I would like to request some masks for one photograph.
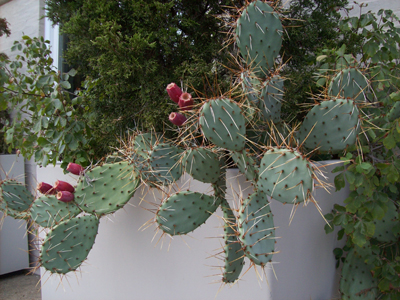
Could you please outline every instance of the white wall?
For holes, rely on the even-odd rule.
[[[144,194],[147,190],[143,189],[136,192],[135,196],[124,209],[107,218],[101,218],[98,236],[88,259],[77,274],[67,274],[60,285],[59,276],[51,276],[42,269],[42,300],[89,300],[93,299],[122,300],[144,300],[148,299],[179,300],[229,299],[298,300],[328,300],[338,295],[338,276],[332,251],[337,245],[334,234],[326,235],[323,228],[325,223],[314,206],[299,207],[291,226],[288,226],[292,206],[274,202],[271,206],[275,219],[277,241],[276,249],[282,251],[274,256],[274,267],[278,280],[276,280],[270,268],[266,272],[269,281],[259,281],[253,269],[243,276],[239,283],[231,287],[227,286],[221,289],[221,283],[211,284],[218,279],[221,271],[214,266],[221,266],[222,262],[212,256],[221,251],[222,235],[221,211],[209,218],[208,222],[188,236],[176,237],[172,240],[166,237],[157,244],[160,234],[153,239],[156,227],[154,224],[144,231],[138,229],[155,215],[139,207],[140,200],[160,203],[160,195]],[[229,201],[238,202],[238,183],[245,197],[251,191],[251,186],[243,181],[243,177],[237,178],[237,170],[232,170],[227,174],[231,179],[228,185]],[[65,179],[72,183],[76,180],[74,176],[62,174],[61,170],[50,167],[38,169],[38,180],[48,181],[51,185],[56,179]],[[323,190],[319,190],[317,195],[324,213],[330,212],[333,204],[344,199],[348,190],[338,194],[327,195]],[[194,191],[211,191],[210,186],[195,181],[184,187]],[[155,208],[143,202],[141,206]],[[187,177],[180,182],[187,182]],[[244,268],[249,266],[248,260]],[[325,195],[330,196],[324,200]]]

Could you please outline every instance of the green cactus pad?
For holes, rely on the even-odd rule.
[[[283,28],[278,14],[266,3],[261,1],[254,1],[245,8],[237,21],[236,28],[236,43],[245,62],[253,71],[258,77],[264,77],[268,74],[268,70],[274,68],[274,62],[279,53],[282,43]]]
[[[247,71],[241,73],[242,88],[249,102],[256,107],[259,107],[260,103],[260,95],[262,87],[262,81],[256,77],[255,76],[252,72]]]
[[[87,215],[85,216],[73,218],[63,222],[53,228],[47,235],[41,249],[40,262],[45,269],[53,273],[64,274],[76,270],[87,257],[94,243],[98,229],[99,221],[94,215]]]
[[[234,151],[230,152],[233,161],[234,161],[238,168],[241,173],[245,175],[247,180],[250,181],[257,181],[258,175],[257,176],[258,169],[255,162],[251,156],[245,151],[241,151],[233,152]]]
[[[159,136],[154,133],[144,133],[136,135],[133,141],[134,145],[134,151],[138,154],[146,158],[147,158],[149,153],[159,140]]]
[[[14,215],[17,217],[22,215],[19,213],[25,212],[29,209],[34,200],[33,196],[27,189],[23,184],[13,179],[8,179],[1,182],[0,187],[0,197],[3,204],[1,205],[2,209],[6,214],[11,216]]]
[[[265,153],[260,163],[259,178],[257,185],[257,189],[276,200],[283,203],[297,204],[301,202],[310,200],[314,182],[313,179],[313,170],[310,163],[298,152],[292,149],[274,148]]]
[[[187,151],[184,156],[183,163],[185,167],[185,171],[189,174],[195,179],[205,183],[215,183],[218,179],[221,173],[219,162],[219,158],[216,153],[206,148],[199,147],[197,148],[192,148]]]
[[[58,200],[56,196],[50,195],[43,195],[34,201],[31,207],[30,212],[32,220],[37,224],[42,227],[50,228],[56,226],[61,222],[72,218],[77,216],[81,211],[74,201],[66,203]]]
[[[347,300],[375,300],[378,294],[377,288],[378,284],[377,280],[372,276],[371,271],[374,267],[365,263],[353,248],[348,253],[344,262],[342,270],[342,277],[340,283],[340,290],[342,294],[342,299]]]
[[[75,202],[86,212],[100,216],[114,212],[123,207],[133,195],[139,183],[139,180],[136,172],[134,171],[133,166],[128,164],[128,162],[117,162],[119,163],[107,164],[97,166],[90,170],[85,172],[85,176],[80,177],[75,193]]]
[[[387,204],[388,205],[388,209],[386,213],[383,218],[384,219],[378,220],[374,220],[375,227],[375,231],[373,237],[380,242],[394,242],[398,240],[398,235],[393,234],[393,229],[398,222],[398,211],[396,206],[390,199]]]
[[[234,151],[239,151],[243,149],[245,145],[245,119],[240,108],[236,103],[229,99],[223,98],[208,100],[203,106],[200,112],[199,122],[204,135],[208,139],[217,146]]]
[[[166,143],[159,143],[153,147],[153,150],[149,152],[149,161],[153,177],[156,177],[157,181],[165,185],[171,184],[176,181],[181,177],[183,172],[182,168],[181,159],[183,151],[180,149],[170,144]]]
[[[257,192],[255,192],[242,201],[239,211],[238,227],[239,235],[239,239],[243,245],[246,256],[254,263],[258,265],[264,266],[269,262],[271,262],[275,247],[275,230],[273,218],[268,200],[265,194]]]
[[[225,256],[224,261],[224,268],[222,281],[225,283],[232,283],[236,281],[239,277],[243,267],[244,263],[244,254],[241,243],[239,241],[236,234],[237,230],[236,219],[230,207],[228,202],[226,200],[221,203],[221,208],[223,212],[224,226],[224,238],[225,242],[224,251]]]
[[[361,71],[355,68],[349,68],[341,71],[335,76],[330,84],[328,92],[332,96],[346,99],[350,99],[359,102],[365,102],[366,98],[365,94],[369,85],[367,78],[363,75]]]
[[[186,234],[194,230],[201,225],[213,214],[220,204],[219,200],[212,196],[190,191],[183,191],[172,195],[162,203],[156,215],[156,221],[158,224],[160,229],[171,235],[181,235]]]
[[[307,115],[299,130],[298,135],[299,142],[304,144],[305,148],[312,149],[318,148],[319,151],[336,153],[345,150],[347,147],[355,144],[360,128],[359,124],[360,112],[355,104],[352,100],[337,99],[324,101],[312,108]]]
[[[260,98],[261,100],[259,104],[259,109],[261,110],[264,120],[269,121],[276,123],[280,122],[281,118],[281,111],[283,96],[283,85],[284,81],[278,74],[269,78],[263,82],[263,87],[261,91]]]

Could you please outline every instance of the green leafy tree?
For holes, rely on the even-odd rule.
[[[80,96],[86,108],[82,116],[93,130],[93,147],[99,157],[110,151],[110,146],[118,146],[118,137],[123,136],[127,129],[148,129],[165,130],[164,124],[173,108],[164,88],[171,82],[181,83],[210,96],[219,94],[220,90],[213,90],[215,77],[221,90],[227,90],[230,84],[228,71],[222,66],[228,64],[227,51],[219,51],[226,36],[221,32],[220,21],[215,17],[223,12],[224,6],[232,2],[218,0],[210,1],[186,0],[164,1],[113,1],[101,0],[97,1],[81,0],[69,1],[47,0],[47,16],[56,24],[60,24],[62,33],[68,36],[68,48],[64,54],[67,62],[81,73],[85,80],[81,87],[85,92]]]
[[[12,114],[12,121],[7,120],[2,130],[10,153],[14,149],[18,149],[24,157],[29,159],[33,156],[38,164],[45,166],[50,163],[54,164],[58,161],[62,161],[66,164],[72,161],[85,165],[89,163],[90,150],[88,144],[90,137],[90,130],[86,123],[76,117],[83,106],[79,103],[80,98],[70,94],[68,90],[71,86],[68,79],[77,73],[73,69],[69,73],[61,74],[52,67],[53,60],[47,42],[42,38],[31,38],[23,35],[22,42],[15,42],[11,51],[20,51],[13,61],[4,56],[0,57],[0,111],[10,110]]]

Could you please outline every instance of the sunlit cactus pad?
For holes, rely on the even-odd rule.
[[[187,150],[184,156],[183,162],[185,167],[185,171],[189,174],[195,179],[205,183],[215,183],[218,179],[221,173],[219,162],[219,158],[218,154],[206,148],[199,147],[197,148],[191,148]]]
[[[53,195],[43,195],[34,201],[33,205],[31,207],[30,212],[32,220],[37,224],[42,227],[53,227],[61,222],[72,218],[77,216],[81,211],[75,202],[68,202],[68,203],[60,201]]]
[[[115,212],[126,204],[133,195],[139,183],[138,177],[132,165],[128,164],[128,162],[116,162],[118,163],[106,164],[97,166],[90,170],[85,172],[85,176],[81,176],[77,185],[75,195],[75,202],[85,211],[99,216]]]
[[[238,227],[240,240],[244,246],[244,251],[247,257],[254,263],[258,265],[264,266],[271,261],[275,247],[275,230],[273,218],[268,200],[265,194],[257,192],[255,192],[242,201],[239,211]]]
[[[63,222],[56,226],[48,233],[42,246],[40,260],[41,265],[47,270],[53,273],[64,274],[77,269],[87,257],[94,243],[98,229],[99,221],[94,215],[87,215],[85,216],[73,218]]]
[[[342,300],[373,300],[377,299],[377,292],[378,282],[373,276],[371,272],[373,266],[366,264],[358,253],[352,248],[348,253],[344,262],[342,270],[342,277],[340,283],[340,290],[342,294]]]
[[[229,99],[223,98],[208,100],[203,106],[200,112],[199,122],[204,135],[209,140],[216,145],[233,151],[239,151],[243,149],[245,145],[245,118],[242,113],[241,109],[236,103]]]
[[[242,246],[237,237],[237,231],[236,220],[234,215],[227,201],[225,201],[221,204],[221,208],[223,212],[224,224],[224,238],[225,242],[224,249],[224,266],[223,277],[222,281],[226,283],[233,283],[238,279],[244,264],[244,254]]]
[[[368,88],[369,84],[367,79],[363,73],[359,70],[355,68],[350,68],[342,70],[335,76],[330,84],[329,89],[329,94],[335,97],[341,97],[339,98],[349,99],[360,102],[364,102],[367,100],[366,95]]]
[[[214,196],[211,196],[200,193],[189,191],[183,191],[172,195],[162,203],[156,215],[156,221],[158,224],[160,229],[171,235],[180,235],[188,233],[194,230],[205,222],[215,211],[218,207],[220,203]]]
[[[254,1],[247,6],[243,11],[237,21],[236,28],[236,43],[245,62],[256,73],[258,77],[264,77],[268,74],[268,70],[274,68],[274,62],[279,53],[282,43],[283,28],[278,14],[266,3],[261,1]]]
[[[305,157],[304,159],[300,153],[293,149],[273,148],[265,153],[261,161],[259,171],[259,179],[257,185],[258,191],[265,194],[282,203],[296,204],[301,202],[310,200],[314,185],[313,174],[313,170],[311,165]]]
[[[321,102],[310,110],[299,130],[298,137],[300,143],[303,143],[306,148],[313,149],[317,149],[320,151],[336,153],[345,150],[347,147],[355,144],[360,128],[360,112],[353,100],[335,99]]]
[[[13,214],[14,211],[17,216],[19,213],[27,211],[30,207],[34,199],[33,195],[31,194],[23,184],[13,179],[8,179],[1,182],[0,187],[0,194],[1,192],[0,198],[2,203],[1,207],[5,212],[7,214],[8,209],[10,214]]]

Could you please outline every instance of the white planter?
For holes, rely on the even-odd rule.
[[[335,262],[332,253],[335,235],[326,236],[323,231],[324,221],[314,207],[299,208],[289,229],[288,226],[290,207],[277,203],[271,204],[277,228],[277,235],[282,237],[277,244],[277,248],[282,250],[274,259],[282,263],[273,265],[279,281],[276,280],[271,269],[266,270],[267,280],[259,281],[254,270],[249,270],[237,284],[221,288],[219,281],[221,272],[216,266],[221,266],[223,262],[213,256],[222,250],[222,222],[220,218],[222,214],[219,210],[201,227],[188,236],[171,238],[165,237],[159,241],[160,233],[153,239],[156,229],[154,224],[142,232],[139,228],[155,216],[151,213],[138,207],[142,200],[141,206],[155,209],[152,205],[145,202],[160,202],[161,194],[141,188],[124,208],[108,218],[102,218],[96,242],[87,260],[83,265],[80,273],[67,275],[61,286],[58,276],[48,277],[49,273],[42,270],[42,300],[85,299],[130,300],[141,299],[185,300],[208,299],[249,299],[282,300],[291,299],[300,300],[331,299],[337,283],[334,266]],[[235,170],[228,170],[228,189],[230,202],[237,201],[238,186],[245,190],[244,194],[251,192],[251,188]],[[186,175],[178,184],[183,189],[211,193],[211,186],[192,180]],[[48,170],[38,169],[38,181],[67,180],[74,183],[75,178],[53,169],[59,175],[53,176]],[[334,201],[338,201],[338,197],[329,200],[325,213],[330,210]],[[312,283],[307,287],[302,285],[307,283]],[[250,262],[246,261],[245,270]],[[329,283],[320,283],[326,279]],[[306,237],[298,237],[300,233]]]

